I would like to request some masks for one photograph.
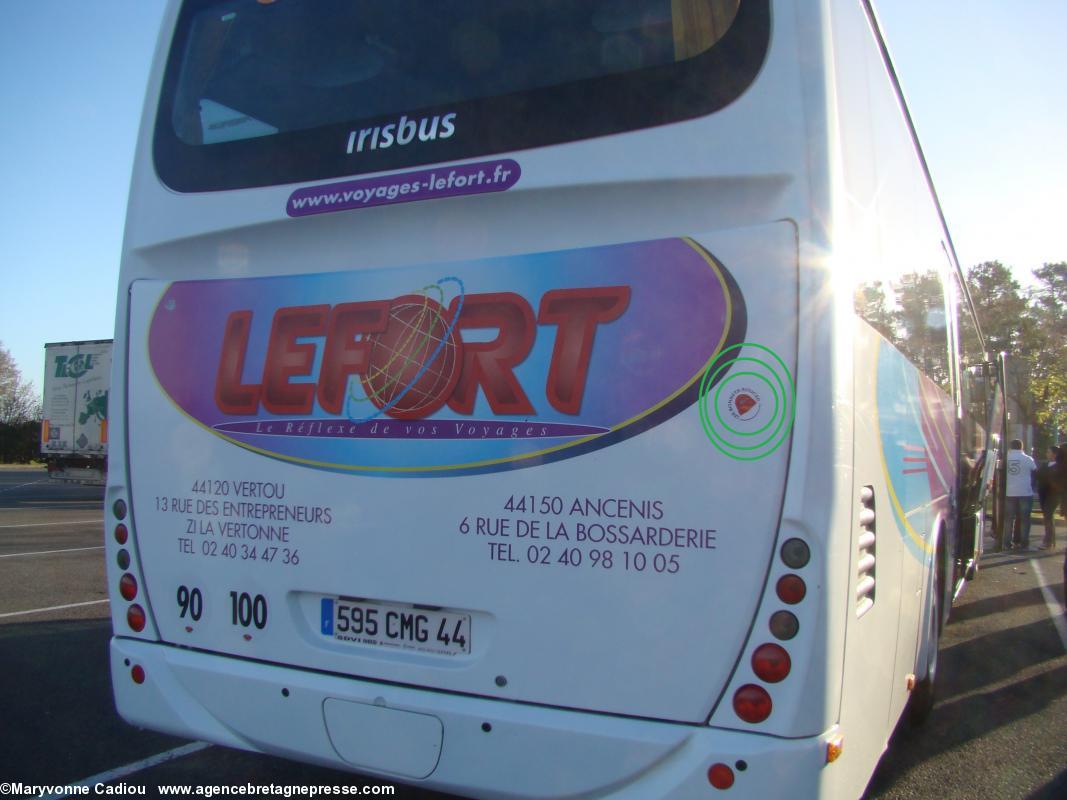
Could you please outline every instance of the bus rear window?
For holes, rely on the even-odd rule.
[[[437,0],[431,3],[413,0],[191,0],[180,15],[157,123],[155,160],[165,182],[180,190],[221,189],[318,178],[490,153],[606,134],[706,114],[728,103],[751,82],[767,45],[767,0]],[[353,155],[349,132],[403,117],[424,125],[407,150],[398,143]]]

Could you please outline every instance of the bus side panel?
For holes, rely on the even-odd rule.
[[[951,397],[918,370],[904,353],[918,347],[894,315],[905,276],[938,276],[931,291],[932,328],[937,326],[936,311],[943,309],[944,259],[940,245],[940,224],[914,145],[861,3],[834,5],[835,79],[842,180],[838,188],[836,253],[855,276],[855,297],[843,294],[839,301],[857,308],[853,349],[855,369],[855,511],[849,596],[850,621],[847,635],[841,725],[849,744],[849,754],[869,763],[869,768],[852,774],[869,777],[909,699],[909,681],[920,671],[919,656],[937,532],[950,519],[949,504],[955,477],[955,433]],[[863,510],[874,510],[873,526],[860,523]],[[856,589],[873,578],[873,589],[858,596]],[[873,546],[860,541],[867,530],[874,530]],[[847,788],[849,795],[861,793],[862,783]],[[866,487],[874,491],[870,500],[860,501]],[[880,323],[871,305],[882,314]],[[941,349],[948,348],[942,333]]]
[[[837,796],[858,797],[872,773],[888,738],[890,666],[895,647],[894,638],[883,633],[894,626],[894,615],[899,602],[899,575],[892,541],[878,551],[877,602],[865,616],[858,619],[856,602],[859,524],[859,501],[853,500],[854,510],[849,536],[847,589],[838,600],[846,607],[846,630],[840,715],[840,727],[846,737],[847,751],[845,757],[854,767],[840,772]],[[844,269],[856,261],[876,259],[877,235],[875,215],[866,210],[876,191],[868,82],[871,43],[859,3],[835,3],[831,17],[834,58],[833,77],[839,153],[839,181],[835,188],[835,254]],[[854,426],[854,497],[871,477],[881,475],[874,422],[869,404],[863,400],[872,396],[871,363],[857,344],[853,344],[855,369]],[[852,300],[850,287],[846,287],[837,301],[851,312]]]
[[[868,573],[876,582],[868,597],[874,603],[864,612],[856,593],[861,580],[859,539],[863,531],[858,518],[863,506],[858,497],[865,487],[873,487],[876,514],[889,506],[876,416],[878,336],[861,322],[854,324],[853,350],[855,383],[854,412],[855,416],[853,518],[850,534],[848,591],[841,599],[848,610],[840,724],[847,741],[847,758],[859,764],[841,775],[845,784],[838,787],[841,796],[857,796],[862,792],[887,743],[903,695],[904,679],[896,674],[898,634],[905,629],[898,625],[897,614],[906,610],[904,547],[887,514],[877,515],[875,568]],[[835,251],[843,269],[851,269],[853,264],[878,262],[881,231],[875,202],[879,178],[871,85],[881,70],[871,32],[859,2],[833,5],[834,75],[841,182],[837,185]],[[853,301],[851,286],[844,288],[838,302],[851,308]],[[909,645],[914,654],[914,634]]]

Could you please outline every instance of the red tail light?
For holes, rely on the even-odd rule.
[[[761,687],[753,684],[747,684],[738,689],[734,696],[733,705],[735,712],[743,720],[753,724],[762,722],[770,716],[772,709],[772,701],[767,691]]]
[[[121,523],[115,526],[114,534],[115,540],[121,545],[125,545],[128,540],[128,530],[125,524]]]
[[[806,595],[806,585],[803,580],[798,575],[790,574],[781,577],[777,583],[776,588],[777,595],[782,602],[793,605],[801,602]]]
[[[127,621],[131,629],[136,632],[141,632],[144,628],[146,624],[146,616],[142,607],[136,604],[129,606],[127,613]]]
[[[776,683],[782,681],[789,673],[791,669],[791,660],[786,650],[779,645],[768,643],[757,648],[752,657],[752,666],[755,673],[760,679],[768,683]]]
[[[139,665],[134,665],[131,670],[131,677],[135,684],[143,684],[146,677],[145,669]]]
[[[728,789],[734,784],[735,777],[733,771],[728,765],[721,763],[716,763],[709,768],[708,773],[708,779],[711,785],[715,788],[723,790]]]
[[[126,573],[121,576],[119,583],[119,590],[122,597],[127,601],[131,601],[136,597],[138,590],[137,582],[133,575]]]

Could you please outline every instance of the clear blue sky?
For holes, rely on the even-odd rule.
[[[161,0],[36,0],[8,6],[0,32],[0,82],[0,342],[11,351],[25,378],[40,387],[44,342],[112,337],[114,300],[132,155],[149,66],[161,16]],[[1067,185],[1067,95],[1062,35],[1067,28],[1067,2],[1056,0],[997,1],[883,0],[878,9],[964,267],[995,258],[1013,267],[1021,281],[1045,261],[1067,260],[1067,223],[1063,218]]]

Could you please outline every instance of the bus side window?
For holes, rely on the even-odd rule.
[[[947,392],[951,391],[951,367],[948,357],[948,332],[943,284],[940,274],[933,269],[924,271],[910,271],[895,275],[888,275],[882,280],[870,280],[859,285],[854,294],[855,312],[892,344],[929,378]]]

